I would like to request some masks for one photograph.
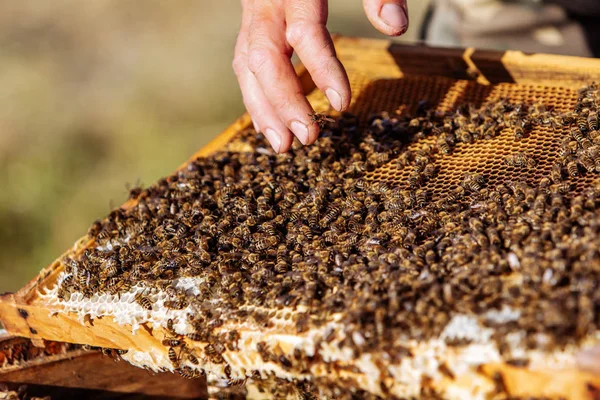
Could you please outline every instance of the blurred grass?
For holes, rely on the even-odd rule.
[[[126,185],[138,182],[148,184],[170,172],[224,128],[243,112],[241,97],[230,65],[241,13],[239,1],[223,0],[218,2],[182,0],[176,2],[120,0],[89,2],[70,0],[0,2],[0,179],[0,292],[17,290],[85,233],[90,223],[124,201],[127,193]],[[360,1],[337,0],[330,2],[330,30],[356,36],[379,36],[365,18]],[[414,38],[425,2],[413,2],[411,12],[413,25],[405,38]]]

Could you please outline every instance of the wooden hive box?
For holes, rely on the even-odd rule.
[[[464,102],[481,102],[490,97],[505,96],[528,100],[540,97],[551,103],[571,105],[574,101],[561,98],[565,90],[572,91],[600,78],[600,60],[585,59],[510,51],[503,53],[475,50],[439,49],[393,44],[389,41],[336,37],[335,44],[338,56],[348,71],[353,91],[352,111],[363,119],[380,110],[413,109],[421,98],[427,98],[439,108],[448,110]],[[78,314],[64,312],[49,304],[41,293],[55,285],[63,267],[59,258],[17,293],[4,295],[0,300],[0,319],[7,330],[12,334],[30,338],[35,341],[50,340],[142,352],[154,351],[165,358],[166,349],[160,342],[167,335],[163,328],[145,324],[133,334],[130,326],[118,325],[111,316],[80,321]],[[481,397],[496,391],[499,375],[508,395],[519,397],[559,397],[573,399],[592,398],[591,388],[600,385],[600,377],[576,369],[573,363],[519,368],[500,362],[481,365],[451,379],[447,377],[429,383],[436,391],[454,398]],[[351,380],[359,389],[376,394],[383,393],[368,380],[368,371],[357,369],[333,370],[324,364],[311,369],[311,376],[305,378]],[[191,160],[227,148],[234,151],[246,150],[235,142],[236,135],[251,126],[249,115],[243,115],[213,141],[193,156]],[[328,108],[325,97],[317,90],[303,67],[299,66],[297,70],[310,101],[317,112],[326,112]],[[268,333],[273,340],[280,341],[283,351],[295,342],[294,335],[286,331]],[[403,383],[384,382],[395,395],[412,395]],[[84,236],[65,255],[79,254],[92,243]],[[241,352],[246,364],[250,365],[260,358],[254,349],[247,347]],[[390,172],[384,169],[375,179],[387,179]],[[122,208],[132,207],[135,201],[129,201]],[[202,344],[189,344],[201,348]],[[257,332],[245,332],[251,336]]]

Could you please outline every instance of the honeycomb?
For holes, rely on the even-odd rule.
[[[573,353],[580,345],[598,341],[598,293],[593,286],[600,275],[597,235],[600,226],[597,166],[585,169],[574,154],[587,154],[599,139],[597,129],[586,128],[578,134],[576,123],[540,123],[534,113],[563,118],[575,110],[578,114],[584,92],[571,88],[510,84],[485,85],[433,76],[374,81],[353,73],[352,86],[358,94],[350,114],[337,115],[314,146],[276,156],[261,136],[246,130],[215,155],[194,160],[177,173],[148,188],[133,190],[134,207],[116,210],[90,228],[90,238],[96,242],[79,257],[63,259],[64,270],[56,286],[41,297],[79,315],[80,319],[113,316],[116,322],[137,329],[146,322],[165,329],[164,351],[130,351],[122,357],[136,364],[159,370],[170,369],[191,378],[205,371],[224,386],[272,377],[314,382],[331,397],[351,397],[354,389],[381,396],[416,396],[426,380],[459,375],[488,362],[504,361],[521,366],[574,364]],[[460,127],[443,127],[464,115],[483,120],[499,103],[504,111],[490,134],[476,140],[456,139]],[[308,96],[317,110],[322,110],[323,96],[316,92]],[[427,165],[433,165],[434,173],[419,179]],[[328,380],[333,367],[344,380]],[[576,153],[564,153],[574,141]],[[518,125],[528,127],[517,137]]]
[[[401,79],[378,80],[374,82],[366,77],[354,76],[352,82],[353,90],[360,93],[352,112],[356,114],[361,121],[365,121],[373,114],[384,110],[391,112],[398,110],[407,114],[415,114],[419,100],[426,100],[439,111],[446,112],[454,110],[462,104],[471,104],[478,107],[485,103],[505,99],[514,104],[523,103],[530,104],[541,103],[558,113],[565,113],[574,108],[578,97],[577,88],[536,86],[511,83],[503,83],[487,86],[471,81],[456,80],[440,77],[408,77]],[[523,140],[515,141],[511,129],[507,129],[495,138],[480,141],[470,144],[458,143],[451,155],[436,158],[439,168],[439,174],[427,183],[427,189],[433,193],[434,200],[460,185],[465,172],[478,173],[483,175],[491,187],[508,180],[523,181],[529,184],[535,184],[543,177],[548,175],[562,139],[568,132],[568,126],[558,129],[537,125]],[[410,166],[398,169],[393,159],[389,163],[367,174],[371,181],[382,181],[404,189],[409,189],[408,178],[412,172]],[[534,172],[505,165],[504,158],[518,152],[530,153],[538,162]],[[573,180],[579,191],[598,179],[595,175],[588,174]],[[419,141],[409,146],[407,150],[416,150],[434,144],[434,138]]]

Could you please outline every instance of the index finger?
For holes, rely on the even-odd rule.
[[[328,10],[327,0],[286,0],[286,21],[287,25],[286,36],[288,43],[292,46],[307,69],[315,84],[327,97],[333,108],[339,111],[345,110],[350,105],[351,90],[347,74],[340,62],[337,58],[332,40],[326,26]]]
[[[266,97],[284,123],[303,144],[312,144],[317,138],[320,128],[308,117],[313,111],[304,94],[302,87],[289,58],[289,52],[285,35],[285,14],[281,7],[282,15],[274,15],[272,11],[280,8],[278,7],[271,8],[267,2],[260,10],[255,10],[248,39],[248,67],[256,77]],[[262,7],[255,4],[256,9]]]

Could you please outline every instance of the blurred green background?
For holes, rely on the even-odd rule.
[[[17,290],[82,236],[93,220],[103,216],[126,199],[127,185],[148,184],[170,172],[222,130],[245,110],[230,63],[242,11],[238,0],[205,1],[180,0],[173,2],[154,0],[85,1],[75,0],[50,1],[0,1],[0,292]],[[330,2],[330,31],[355,36],[381,37],[367,21],[360,0],[336,0]],[[415,40],[427,1],[410,1],[412,26],[403,40]]]

